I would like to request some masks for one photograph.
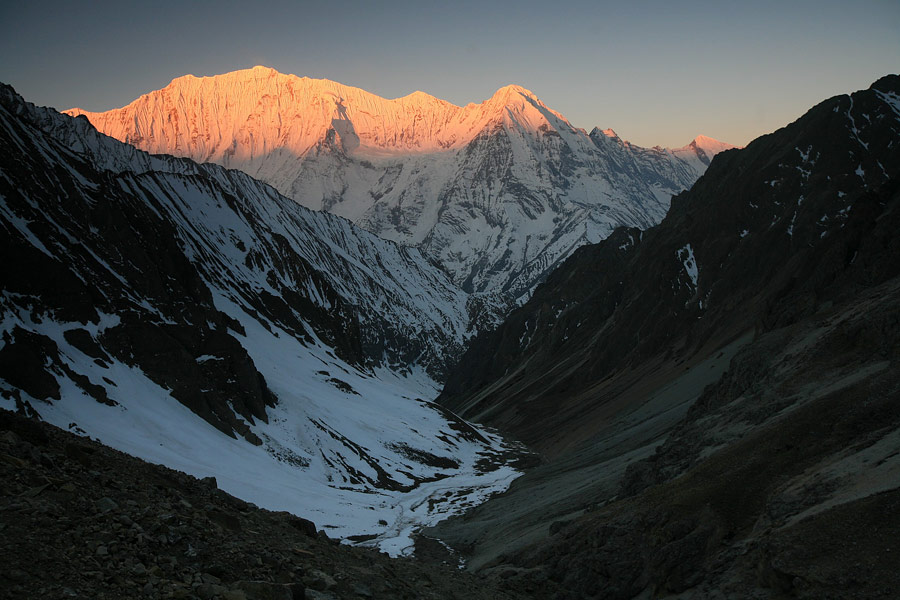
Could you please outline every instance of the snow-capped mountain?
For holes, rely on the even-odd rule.
[[[145,95],[123,108],[97,114],[74,108],[67,113],[87,116],[100,131],[150,152],[172,154],[243,170],[307,207],[340,215],[384,238],[420,248],[467,291],[501,291],[509,297],[520,297],[578,246],[603,239],[618,225],[649,227],[666,214],[671,195],[689,187],[701,175],[712,156],[729,146],[702,136],[680,150],[643,149],[596,130],[589,135],[543,104],[534,94],[519,86],[505,86],[485,102],[460,107],[419,92],[392,101],[336,82],[285,75],[263,66],[212,77],[183,76],[165,88]]]
[[[441,373],[468,335],[469,298],[416,250],[385,241],[336,216],[308,210],[243,173],[166,156],[152,156],[99,133],[85,120],[27,104],[9,86],[0,87],[0,278],[0,407],[37,414],[54,424],[96,437],[115,448],[201,476],[216,476],[223,489],[268,508],[295,511],[337,536],[364,535],[391,552],[407,550],[410,530],[506,486],[515,473],[499,457],[504,448],[498,437],[474,428],[427,401],[437,394],[432,375]]]

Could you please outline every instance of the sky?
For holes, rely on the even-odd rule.
[[[883,75],[900,72],[900,4],[897,0],[741,1],[549,1],[360,2],[336,0],[325,2],[171,1],[140,2],[122,1],[0,3],[0,81],[11,85],[27,99],[39,105],[100,111],[120,107],[184,74],[213,75],[262,64],[286,73],[333,80],[393,99],[420,90],[459,105],[483,101],[507,83],[524,86],[579,128],[613,128],[622,137],[642,146],[683,146],[700,133],[741,146],[794,120],[815,104],[831,96],[864,88]]]

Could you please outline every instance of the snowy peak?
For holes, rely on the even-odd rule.
[[[502,117],[504,124],[520,126],[524,131],[533,134],[539,131],[545,131],[548,127],[555,130],[574,131],[574,129],[564,116],[546,106],[533,92],[519,85],[508,85],[501,88],[487,101],[479,105],[470,105],[466,108],[474,106],[480,106],[483,114],[490,122]]]
[[[488,124],[504,114],[505,107],[519,114],[530,106],[549,111],[532,92],[515,85],[506,86],[482,103],[459,107],[420,91],[395,99],[386,99],[360,89],[328,80],[286,75],[268,67],[258,66],[211,77],[182,76],[175,79],[163,89],[144,95],[125,107],[102,113],[94,113],[76,107],[65,112],[73,116],[85,114],[101,131],[152,152],[167,152],[225,164],[237,160],[255,158],[282,148],[300,157],[328,137],[330,131],[336,132],[345,152],[357,154],[395,152],[406,153],[442,151],[467,144]]]
[[[693,164],[697,168],[702,168],[709,165],[713,158],[722,151],[733,149],[737,147],[704,135],[699,135],[690,143],[683,147],[672,150],[673,154],[686,161]]]
[[[465,108],[482,106],[499,107],[519,107],[525,104],[538,104],[543,107],[546,108],[533,92],[519,85],[511,84],[500,88],[495,92],[491,98],[480,104],[470,104]]]
[[[595,131],[599,131],[601,134],[614,139],[619,138],[618,134],[611,128],[608,128],[604,130],[600,130],[597,128],[595,128]]]
[[[736,146],[726,143],[704,135],[699,135],[688,145],[702,151],[703,151],[710,160],[717,154],[723,151],[736,148]]]

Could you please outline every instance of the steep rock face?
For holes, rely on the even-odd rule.
[[[671,195],[691,186],[715,153],[730,146],[702,137],[680,150],[644,149],[575,128],[526,89],[507,85],[486,102],[459,107],[419,92],[392,101],[335,82],[284,75],[263,66],[213,77],[185,76],[123,108],[102,113],[69,110],[70,115],[84,114],[102,132],[151,152],[163,152],[238,168],[268,183],[305,206],[341,215],[385,238],[421,248],[468,291],[503,292],[507,298],[519,298],[579,245],[599,241],[620,224],[645,228],[659,221],[667,210]]]
[[[623,229],[598,245],[581,248],[541,286],[527,304],[512,314],[499,329],[477,337],[444,388],[440,401],[471,418],[500,426],[532,443],[552,445],[547,434],[601,407],[604,401],[590,390],[605,379],[655,361],[685,361],[705,344],[719,345],[747,331],[772,328],[809,315],[854,280],[843,279],[845,270],[865,259],[862,249],[875,241],[865,233],[882,214],[888,182],[900,172],[897,77],[887,77],[862,92],[827,100],[787,127],[752,142],[746,149],[721,155],[692,190],[674,198],[672,210],[661,225],[645,232]],[[883,253],[896,251],[890,240],[882,240],[870,250],[875,254],[872,277],[883,281],[893,269]]]
[[[436,395],[435,382],[466,338],[470,313],[491,313],[482,300],[468,307],[468,297],[416,250],[385,241],[336,216],[307,210],[243,173],[168,156],[151,156],[97,132],[85,118],[73,118],[28,104],[7,86],[0,88],[0,272],[0,406],[38,417],[144,458],[199,476],[216,476],[224,489],[268,508],[308,515],[335,536],[354,538],[396,554],[410,551],[412,531],[504,488],[515,475],[501,440],[466,423],[428,401]]]

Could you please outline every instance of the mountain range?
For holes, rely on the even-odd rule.
[[[732,146],[701,136],[679,149],[641,148],[624,141],[611,130],[581,131],[521,86],[504,86],[485,102],[460,107],[420,92],[391,100],[331,81],[297,77],[260,66],[213,77],[183,76],[119,109],[97,113],[72,108],[67,114],[86,116],[99,131],[151,153],[163,153],[240,169],[307,207],[340,215],[383,238],[418,248],[467,292],[500,293],[504,298],[524,300],[535,284],[579,246],[601,240],[620,224],[645,228],[662,220],[672,195],[690,187],[716,154]]]

